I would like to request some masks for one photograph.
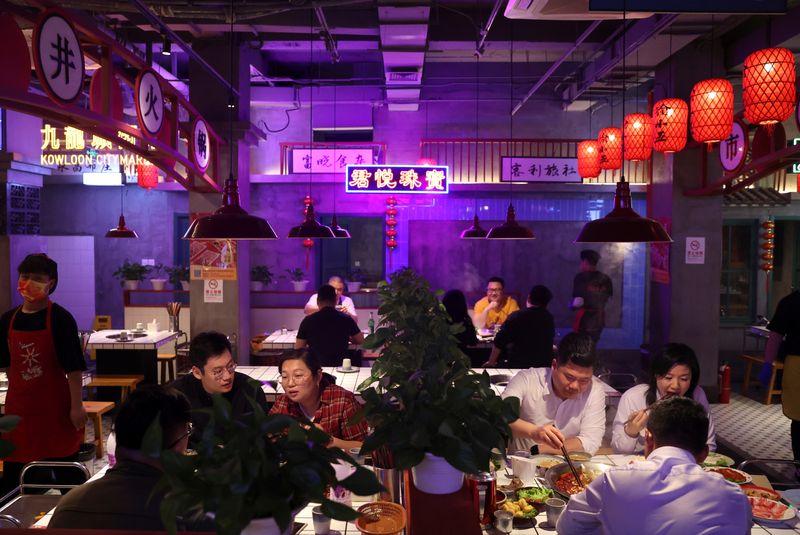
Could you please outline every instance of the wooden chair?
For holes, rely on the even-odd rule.
[[[115,406],[115,402],[105,401],[83,401],[83,407],[89,417],[93,423],[95,438],[94,443],[96,447],[96,458],[101,459],[104,455],[103,436],[102,415],[112,410]],[[85,433],[84,440],[85,442]]]
[[[134,390],[138,384],[144,380],[144,375],[95,375],[92,379],[86,386],[89,400],[93,400],[93,393],[92,388],[105,387],[119,387],[121,391],[120,403],[124,402],[128,394]]]
[[[753,355],[743,354],[738,357],[745,361],[745,370],[742,388],[742,394],[747,395],[750,385],[753,364],[764,365],[764,355]],[[772,370],[764,401],[764,405],[770,405],[772,401],[772,397],[781,394],[782,390],[776,388],[776,379],[777,371],[784,369],[784,363],[780,362],[772,362]]]
[[[163,384],[171,382],[177,378],[177,356],[173,353],[157,354],[158,376],[158,384]]]

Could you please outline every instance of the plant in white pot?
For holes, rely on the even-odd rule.
[[[163,291],[168,279],[164,278],[161,276],[164,272],[164,265],[160,263],[153,265],[152,272],[154,277],[150,279],[151,284],[154,290],[159,291]]]
[[[295,292],[300,292],[305,291],[308,281],[304,279],[305,273],[301,268],[297,267],[298,268],[292,268],[286,269],[287,274],[288,274],[293,286]]]
[[[127,290],[134,290],[138,289],[139,283],[144,280],[146,275],[150,273],[151,268],[135,262],[130,262],[127,258],[124,262],[112,275],[120,281],[120,285],[123,286]]]
[[[359,291],[362,285],[367,282],[367,276],[366,272],[359,267],[354,267],[348,274],[347,278],[347,282],[348,292],[355,292]]]
[[[165,268],[169,278],[169,282],[173,284],[176,289],[181,289],[185,291],[190,290],[189,275],[189,268],[186,266],[174,266]]]
[[[484,472],[488,469],[492,449],[505,453],[505,444],[512,434],[508,424],[518,418],[520,401],[516,398],[501,399],[491,388],[488,374],[472,372],[468,357],[461,352],[454,336],[464,328],[461,324],[451,325],[447,313],[425,280],[408,267],[393,273],[389,283],[382,282],[377,286],[381,302],[378,312],[380,319],[379,328],[365,341],[364,348],[380,348],[380,355],[373,365],[371,376],[358,387],[365,402],[363,413],[375,430],[363,443],[362,454],[377,451],[381,453],[390,452],[394,469],[413,469],[415,487],[425,492],[439,494],[455,492],[461,487],[464,473]]]
[[[162,519],[169,532],[176,533],[176,516],[212,515],[217,533],[227,535],[243,533],[265,535],[291,533],[293,519],[297,512],[310,502],[321,503],[323,512],[328,516],[340,520],[353,520],[360,515],[351,508],[326,497],[327,489],[340,485],[359,495],[369,495],[379,491],[380,487],[374,475],[339,449],[325,447],[331,437],[315,427],[304,428],[294,419],[285,415],[267,415],[250,399],[254,411],[243,418],[233,419],[230,403],[221,396],[214,395],[210,424],[204,430],[196,449],[196,455],[187,456],[168,450],[160,451],[160,429],[157,424],[149,429],[143,445],[151,456],[160,458],[165,473],[160,485],[167,490],[160,507]],[[332,462],[350,463],[356,466],[355,471],[341,482],[337,480]]]
[[[268,287],[271,283],[274,277],[273,273],[271,271],[269,266],[263,265],[256,265],[251,268],[251,291],[263,291],[265,287]]]

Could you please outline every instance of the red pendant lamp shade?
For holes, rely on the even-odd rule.
[[[712,143],[725,139],[731,134],[733,121],[733,111],[734,97],[733,88],[730,82],[724,79],[708,79],[695,84],[691,93],[691,129],[694,140],[701,143]]]
[[[647,160],[651,157],[653,142],[653,123],[650,115],[642,113],[635,113],[625,116],[623,124],[625,141],[624,148],[624,159],[632,161]]]
[[[600,148],[600,168],[606,170],[614,170],[622,168],[622,132],[620,128],[610,127],[601,129],[598,136],[598,141]]]
[[[787,48],[766,48],[750,54],[744,61],[743,82],[743,98],[745,119],[752,124],[769,124],[782,122],[791,116],[794,109],[796,98],[796,88],[795,59],[793,53]]]
[[[668,98],[659,101],[654,105],[652,118],[654,129],[653,148],[657,151],[665,153],[681,151],[685,146],[687,139],[687,128],[689,112],[687,103],[681,99],[673,98]]]
[[[597,178],[601,170],[600,163],[600,147],[598,142],[594,140],[586,140],[578,143],[577,153],[578,163],[578,171],[581,178]]]

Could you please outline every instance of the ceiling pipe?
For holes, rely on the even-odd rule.
[[[542,86],[547,81],[563,62],[567,60],[600,24],[602,22],[597,20],[592,22],[589,26],[576,40],[570,49],[567,50],[559,59],[554,62],[533,86],[517,105],[512,109],[511,116],[515,115],[523,106]]]
[[[480,57],[484,51],[484,45],[494,21],[504,0],[496,0],[495,4],[489,17],[483,28],[481,28],[479,33],[480,37],[475,52]]]
[[[183,50],[204,69],[210,74],[230,92],[239,98],[239,91],[226,79],[221,75],[203,58],[196,52],[173,31],[140,0],[128,0],[145,18],[149,23],[162,33],[166,35],[171,41]]]

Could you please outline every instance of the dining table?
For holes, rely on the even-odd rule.
[[[157,356],[159,348],[175,340],[181,333],[163,330],[157,331],[108,329],[92,333],[87,344],[87,348],[95,351],[96,359],[96,374],[101,375],[144,375],[144,384],[157,384]],[[120,336],[124,331],[128,337],[121,339]]]

